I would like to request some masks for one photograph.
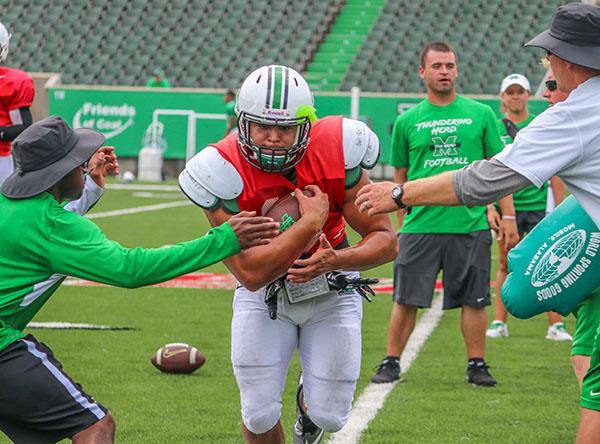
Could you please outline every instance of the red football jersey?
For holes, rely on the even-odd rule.
[[[214,145],[225,158],[229,160],[240,174],[244,183],[243,191],[237,199],[238,205],[242,211],[255,211],[260,214],[263,203],[268,199],[281,197],[297,188],[301,189],[310,184],[316,185],[329,196],[329,216],[323,231],[334,248],[345,238],[345,224],[342,212],[345,196],[345,168],[343,148],[342,122],[343,118],[339,116],[318,119],[311,127],[309,143],[305,155],[299,164],[295,166],[297,186],[280,173],[271,173],[262,171],[250,164],[243,156],[239,149],[236,134],[232,134]]]
[[[17,69],[0,66],[0,126],[9,126],[14,124],[11,119],[9,113],[10,111],[25,107],[31,107],[34,97],[34,85],[30,76],[25,72]],[[0,141],[0,156],[6,156],[10,154],[11,145],[10,141]]]

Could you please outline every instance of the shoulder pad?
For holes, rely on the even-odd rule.
[[[343,118],[343,144],[345,164],[345,169],[347,170],[355,168],[359,165],[367,169],[373,168],[377,162],[380,154],[378,138],[372,130],[364,123],[356,120]]]
[[[212,146],[208,146],[198,153],[187,163],[185,168],[179,176],[179,185],[186,196],[195,203],[203,208],[212,208],[217,204],[219,199],[230,200],[237,198],[241,193],[243,189],[243,182],[241,176],[232,164],[222,156],[216,148]]]

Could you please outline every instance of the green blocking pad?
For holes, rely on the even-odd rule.
[[[600,230],[572,195],[554,211],[537,225],[508,255],[509,274],[501,290],[503,302],[509,312],[519,318],[528,318],[544,312],[554,311],[567,316],[577,305],[588,297],[593,290],[600,285]]]

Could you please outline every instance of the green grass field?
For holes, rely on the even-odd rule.
[[[117,443],[240,443],[241,439],[238,394],[229,359],[232,290],[180,289],[151,287],[131,291],[109,287],[86,287],[62,286],[33,321],[55,321],[134,326],[136,331],[32,330],[36,337],[50,346],[69,374],[102,404],[111,409],[117,419]],[[544,316],[527,321],[510,320],[511,338],[488,341],[488,361],[499,385],[492,389],[475,389],[465,382],[466,359],[459,327],[459,311],[447,312],[405,376],[406,382],[397,385],[362,438],[363,443],[563,443],[574,441],[578,420],[578,388],[569,360],[570,345],[544,340],[547,324]],[[94,219],[108,236],[128,246],[154,247],[186,240],[204,233],[209,228],[199,208],[192,205],[152,212]],[[356,398],[368,384],[374,368],[384,355],[390,300],[390,295],[379,295],[373,303],[365,305],[362,370]],[[169,375],[160,373],[150,363],[150,357],[159,347],[168,342],[189,342],[207,355],[207,363],[193,375]],[[136,197],[130,190],[109,190],[92,213],[184,199],[176,194],[156,198]],[[294,397],[299,365],[295,358],[288,375],[282,419],[289,439],[295,413]],[[391,277],[391,266],[387,265],[368,272],[371,276]],[[226,272],[223,264],[216,264],[205,271]],[[568,319],[568,328],[572,330],[574,320]]]

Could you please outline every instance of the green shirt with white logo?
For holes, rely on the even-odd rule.
[[[547,181],[540,189],[533,185],[528,187],[513,194],[513,203],[516,211],[545,211],[547,202],[548,186]],[[504,145],[513,144],[513,139],[507,132],[505,124],[500,119],[498,122],[499,131]],[[532,114],[525,121],[515,124],[514,125],[520,130],[529,125],[536,116]]]
[[[426,99],[397,118],[393,129],[390,164],[399,168],[408,168],[408,181],[436,175],[446,171],[456,170],[465,167],[474,161],[489,158],[500,152],[504,148],[498,131],[497,120],[491,108],[474,100],[457,95],[453,102],[445,106],[435,106]],[[405,215],[401,233],[455,233],[462,234],[489,229],[484,207],[467,208],[463,206],[453,207],[432,206],[434,207],[414,207],[409,215]]]
[[[12,200],[0,195],[0,230],[3,238],[0,259],[0,351],[25,335],[21,332],[68,275],[116,286],[132,288],[161,282],[215,263],[240,251],[240,245],[229,223],[209,230],[207,235],[191,241],[155,249],[125,248],[116,242],[108,240],[96,224],[80,215],[66,210],[49,193],[43,193],[35,197],[19,200]]]

